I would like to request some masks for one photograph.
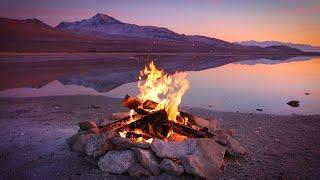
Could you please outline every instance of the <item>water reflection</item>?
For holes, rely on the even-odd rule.
[[[320,114],[320,58],[315,58],[307,61],[283,62],[279,64],[258,64],[252,65],[253,61],[250,65],[239,63],[234,63],[219,67],[200,71],[192,71],[188,72],[188,79],[190,83],[190,89],[186,94],[183,100],[184,105],[199,107],[223,111],[257,112],[256,109],[263,109],[262,112],[276,114],[289,114],[293,113],[304,114]],[[107,94],[114,97],[122,97],[125,93],[137,95],[136,83],[131,83],[120,86]],[[301,106],[296,109],[285,104],[291,100],[297,100],[301,101]],[[305,93],[311,93],[306,96]]]
[[[314,58],[310,59],[304,58],[292,59],[284,61],[278,61],[262,59],[256,60],[237,62],[214,68],[198,71],[188,71],[188,78],[191,87],[183,99],[183,105],[205,108],[221,111],[244,112],[250,112],[261,113],[255,109],[263,109],[262,113],[283,114],[289,114],[293,113],[302,114],[320,114],[320,58]],[[0,92],[0,96],[17,96],[21,97],[61,95],[77,95],[81,94],[92,95],[102,95],[122,98],[125,94],[138,95],[136,82],[124,84],[106,93],[101,93],[91,88],[75,85],[65,85],[56,80],[39,89],[31,88],[20,88],[8,90]],[[292,100],[300,100],[300,107],[294,108],[287,105],[286,103]],[[304,93],[310,93],[308,96]]]

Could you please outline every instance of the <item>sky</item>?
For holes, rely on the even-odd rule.
[[[62,21],[75,21],[89,18],[97,13],[103,13],[113,17],[121,21],[141,25],[151,25],[169,28],[174,31],[181,34],[198,35],[202,35],[225,40],[232,42],[236,41],[255,40],[261,41],[272,40],[286,42],[316,45],[320,46],[320,0],[157,0],[55,0],[0,0],[0,16],[3,17],[19,19],[36,18],[54,27]]]

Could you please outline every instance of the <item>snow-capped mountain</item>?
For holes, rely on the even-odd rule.
[[[264,41],[258,42],[260,41],[256,41],[250,40],[252,41],[247,41],[235,42],[235,43],[248,46],[253,46],[266,47],[278,45],[283,45],[298,49],[307,52],[320,52],[320,47],[318,46],[314,46],[302,44],[284,43],[285,42],[271,41]]]
[[[111,35],[117,35],[129,37],[155,38],[159,39],[163,39],[182,40],[182,36],[176,33],[165,28],[161,28],[153,26],[140,26],[133,24],[124,23],[114,18],[107,15],[99,13],[89,19],[85,19],[80,21],[72,22],[63,22],[59,24],[56,28],[63,31],[67,31],[82,34],[93,35],[97,37],[108,37]]]

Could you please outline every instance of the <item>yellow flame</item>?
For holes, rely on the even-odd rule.
[[[129,113],[130,119],[133,120],[134,120],[133,117],[134,113],[135,115],[135,110],[133,109],[131,109]]]
[[[127,131],[121,131],[123,132],[119,132],[120,137],[126,138]]]
[[[139,99],[143,101],[150,100],[159,103],[157,108],[155,110],[165,109],[168,115],[168,119],[172,121],[176,121],[176,118],[179,114],[178,108],[181,102],[182,97],[189,87],[189,83],[186,77],[186,73],[179,72],[174,74],[175,75],[170,75],[158,69],[152,61],[149,65],[145,67],[143,71],[141,71],[139,77],[138,86],[140,93],[138,96]]]
[[[151,144],[153,142],[153,138],[152,138],[145,140],[145,142]]]

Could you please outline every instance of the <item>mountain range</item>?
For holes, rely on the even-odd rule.
[[[302,51],[309,52],[320,52],[320,46],[315,46],[303,44],[285,43],[286,42],[272,41],[259,41],[249,40],[251,41],[248,41],[234,42],[241,45],[250,46],[255,46],[264,47],[273,46],[282,45],[287,46],[298,49]]]
[[[0,51],[3,52],[185,52],[210,53],[216,55],[231,55],[245,54],[256,55],[260,54],[279,55],[311,55],[315,53],[307,53],[295,48],[284,45],[274,45],[266,47],[251,46],[247,46],[236,43],[232,43],[214,38],[196,35],[186,35],[177,33],[166,28],[153,26],[141,26],[134,24],[125,23],[107,15],[99,13],[88,19],[74,22],[62,22],[56,27],[52,27],[44,23],[37,19],[30,19],[20,20],[4,18],[0,18]]]

